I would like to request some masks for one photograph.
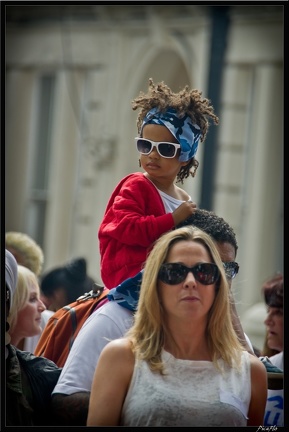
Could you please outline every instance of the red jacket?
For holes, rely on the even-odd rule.
[[[157,189],[153,184],[143,173],[138,172],[129,175],[122,179],[116,187],[111,196],[106,208],[105,214],[98,233],[101,261],[101,277],[105,286],[110,289],[115,287],[126,279],[135,275],[142,269],[148,253],[154,241],[158,239],[161,235],[170,230],[174,227],[174,221],[171,213],[165,213],[165,209],[160,195]]]

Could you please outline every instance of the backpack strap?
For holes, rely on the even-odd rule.
[[[62,308],[68,311],[71,319],[72,331],[72,335],[69,341],[69,350],[70,350],[74,341],[74,334],[77,328],[77,322],[76,315],[74,307],[69,307],[71,306],[67,305]]]
[[[98,299],[90,310],[90,314],[99,306],[103,303],[106,298],[109,291],[108,289],[95,283],[94,285],[94,289],[84,294],[77,298],[76,302],[79,304],[88,300],[93,299]],[[75,308],[77,305],[74,304],[73,306],[67,305],[61,308],[68,311],[71,319],[72,331],[71,336],[69,340],[69,351],[74,343],[75,337],[75,333],[78,329],[79,324],[77,320],[77,316]]]

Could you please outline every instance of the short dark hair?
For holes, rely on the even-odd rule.
[[[95,281],[91,277],[87,275],[87,266],[86,259],[82,258],[75,258],[63,266],[55,268],[47,272],[40,278],[40,285],[41,291],[45,296],[49,297],[60,287],[65,288],[67,296],[67,302],[70,303],[76,300],[79,296],[92,289]]]
[[[235,233],[232,227],[221,217],[217,215],[212,211],[207,210],[203,209],[196,209],[194,213],[188,218],[175,227],[178,228],[189,225],[193,225],[204,231],[212,237],[214,241],[223,243],[226,242],[230,243],[234,248],[237,254],[238,246]]]

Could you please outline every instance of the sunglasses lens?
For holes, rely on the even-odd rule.
[[[219,273],[217,265],[212,263],[202,263],[190,268],[178,263],[166,263],[161,266],[158,277],[163,282],[171,285],[178,284],[184,281],[187,275],[190,271],[193,272],[194,276],[196,280],[204,285],[209,285],[215,283],[219,277]]]
[[[151,142],[144,139],[138,139],[137,142],[137,149],[140,153],[144,154],[148,154],[150,153],[152,149],[152,145]]]
[[[173,144],[167,143],[160,143],[158,146],[159,154],[160,152],[161,156],[169,158],[173,158],[176,154],[177,149]]]
[[[201,283],[205,285],[213,284],[217,280],[219,275],[219,271],[217,265],[213,263],[204,263],[196,266],[195,267],[196,269],[194,274],[196,279]]]
[[[158,277],[163,282],[172,285],[177,284],[181,282],[185,279],[186,275],[186,267],[176,263],[166,263],[161,266]]]
[[[239,270],[239,266],[238,263],[234,262],[225,262],[223,263],[224,267],[226,276],[228,279],[233,279],[237,275]]]

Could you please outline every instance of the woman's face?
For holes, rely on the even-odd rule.
[[[193,273],[189,272],[183,281],[174,285],[167,284],[159,280],[158,286],[159,286],[160,299],[163,308],[169,316],[174,316],[182,318],[206,318],[215,298],[215,283],[209,285],[205,285],[197,281]],[[166,261],[168,263],[179,263],[188,267],[192,267],[201,263],[212,263],[209,253],[203,245],[198,242],[182,240],[172,245]]]
[[[33,336],[40,334],[42,330],[40,325],[41,323],[41,314],[46,308],[42,301],[40,299],[40,291],[38,285],[31,282],[29,284],[29,298],[27,302],[23,308],[18,312],[17,318],[17,322],[15,327],[12,332],[16,334],[23,338]]]
[[[284,325],[283,316],[283,308],[271,307],[269,305],[267,312],[267,316],[264,322],[266,326],[267,332],[267,344],[269,348],[279,351],[283,351],[284,344],[283,337],[283,323]]]

